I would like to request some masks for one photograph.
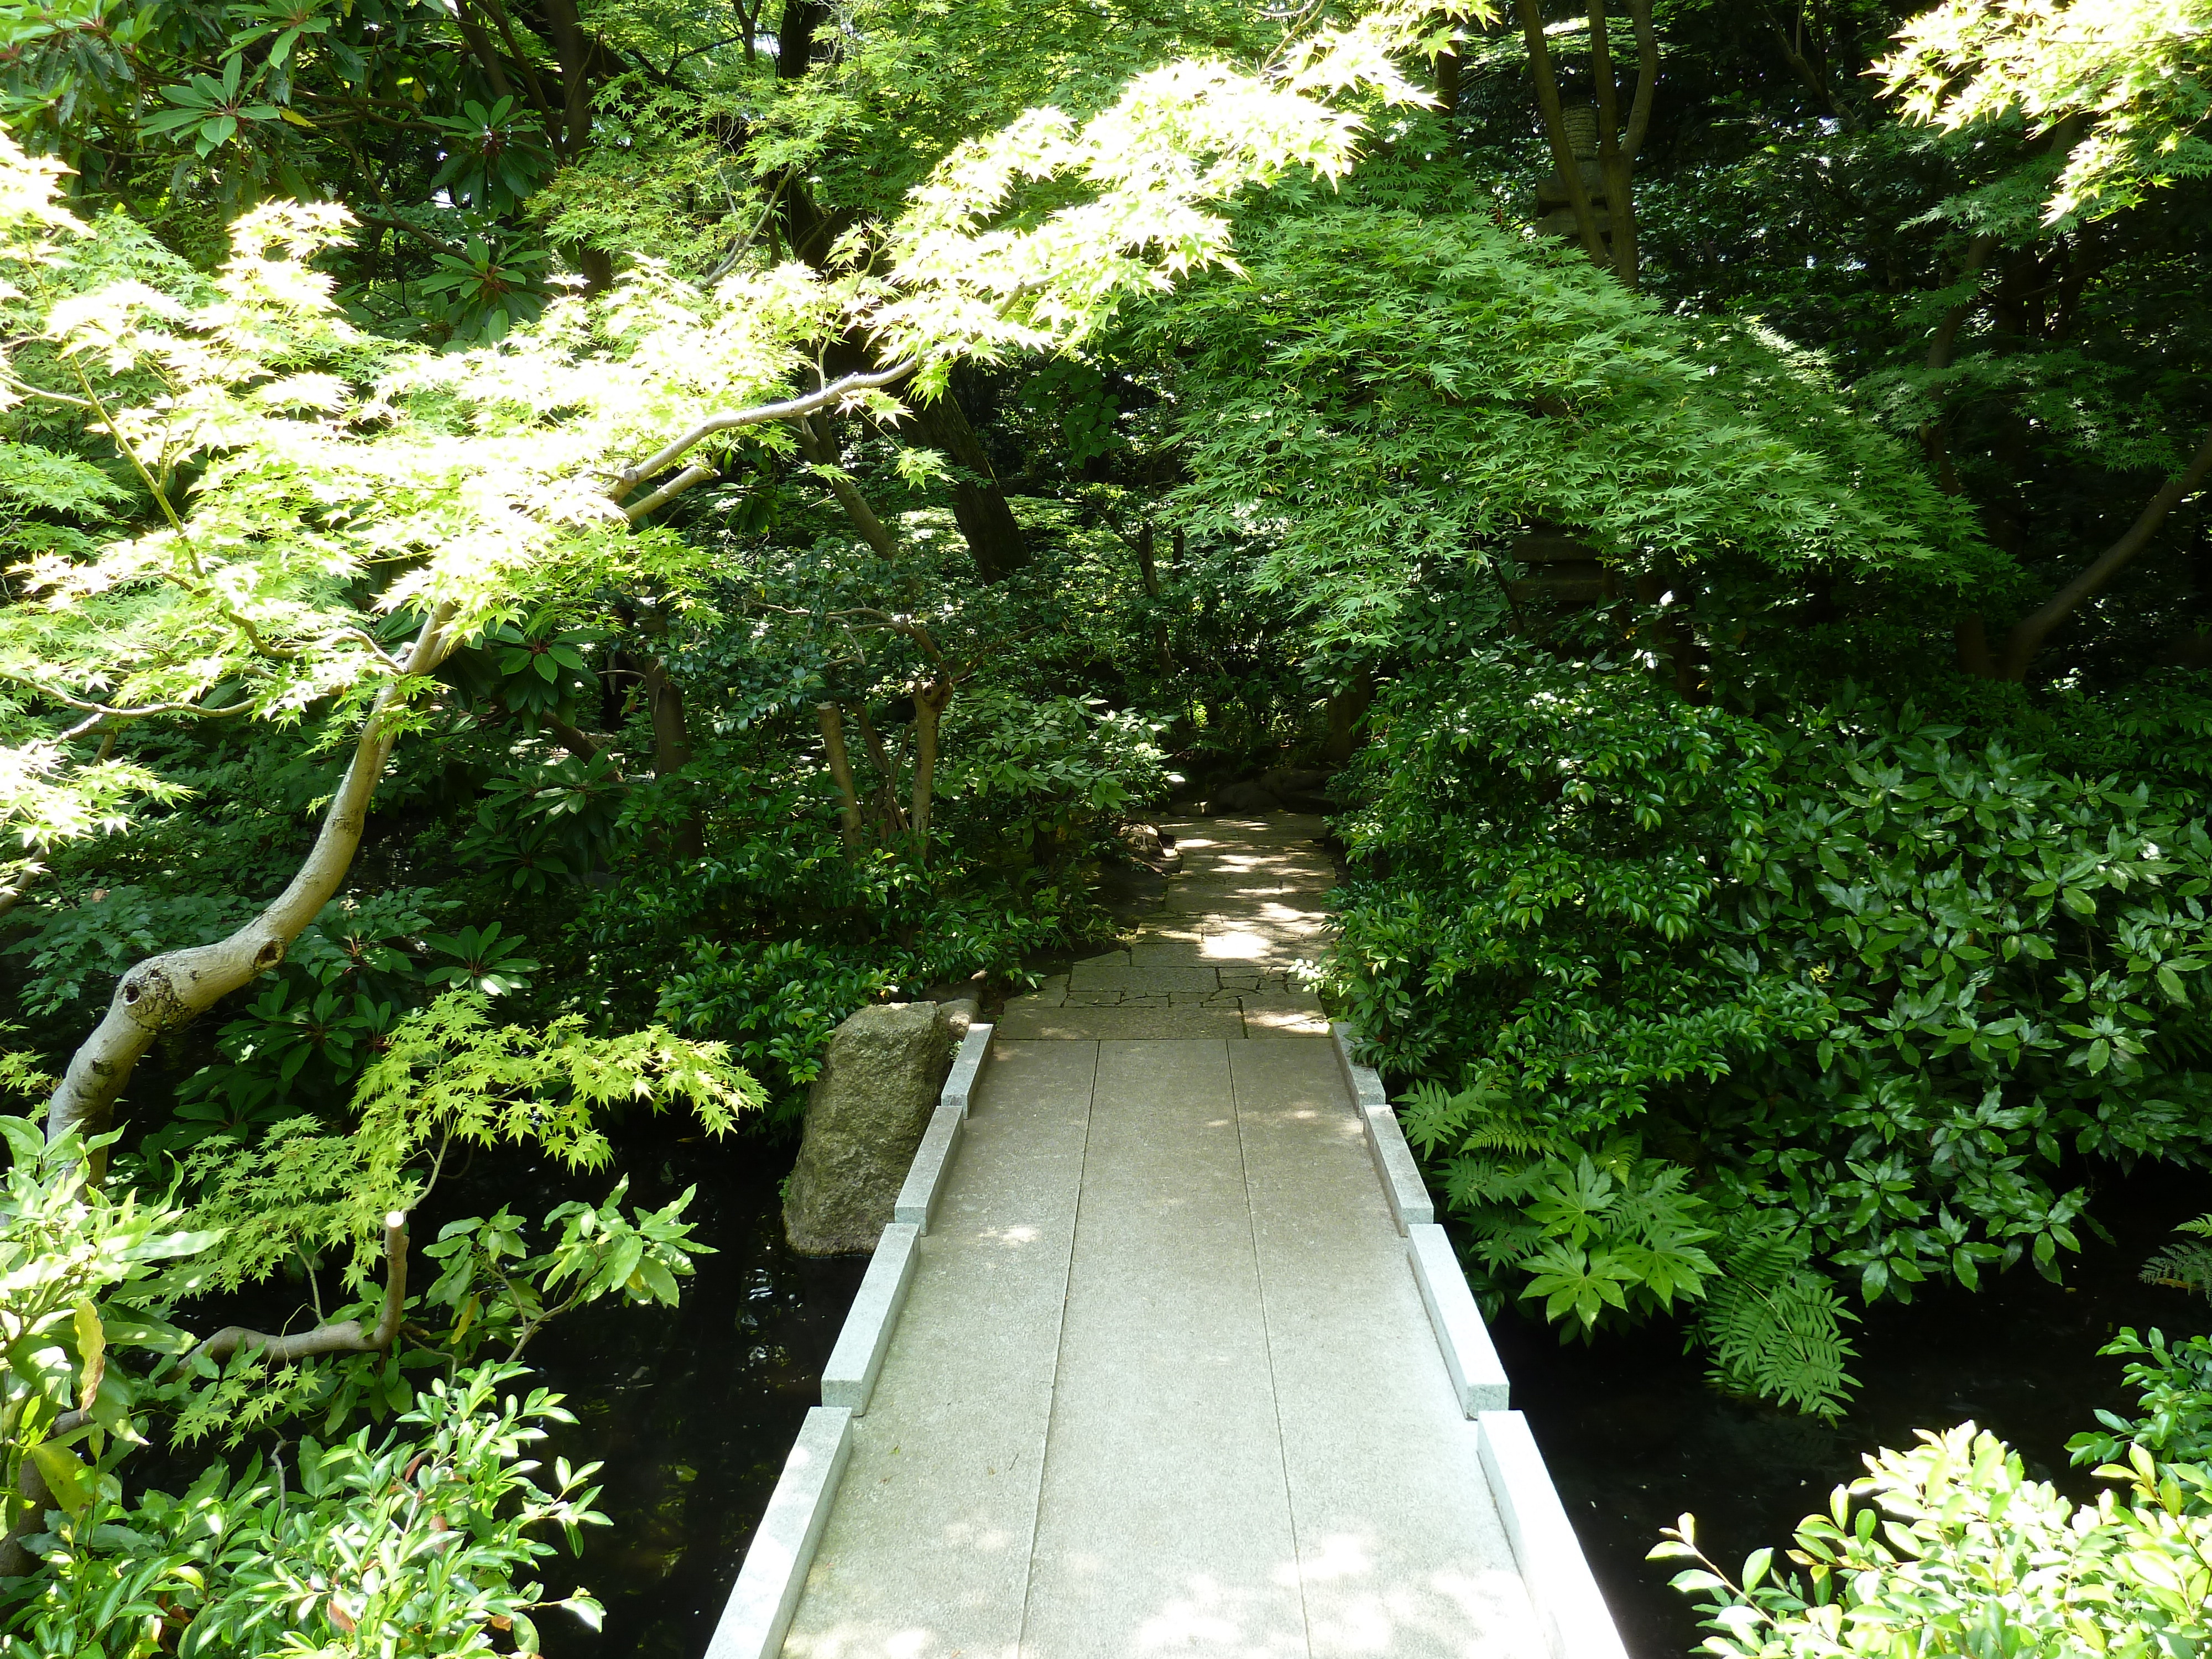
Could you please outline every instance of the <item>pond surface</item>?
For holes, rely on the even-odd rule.
[[[1633,1659],[1676,1659],[1703,1640],[1691,1601],[1668,1587],[1679,1564],[1646,1561],[1647,1552],[1682,1511],[1697,1515],[1700,1547],[1733,1576],[1753,1548],[1785,1546],[1797,1521],[1826,1507],[1829,1492],[1863,1474],[1862,1455],[1882,1446],[1910,1446],[1916,1428],[1943,1429],[1970,1419],[2012,1443],[2032,1477],[2050,1480],[2077,1501],[2092,1498],[2100,1483],[2068,1462],[2064,1442],[2095,1425],[2097,1407],[2133,1415],[2121,1360],[2096,1353],[2121,1325],[2194,1334],[2212,1326],[2212,1310],[2203,1299],[2140,1282],[2142,1261],[2169,1242],[2172,1224],[2212,1207],[2204,1178],[2148,1168],[2107,1182],[2093,1207],[2116,1237],[2109,1244],[2085,1236],[2083,1256],[2067,1260],[2067,1285],[2055,1287],[2023,1265],[1972,1294],[1954,1287],[1923,1291],[1911,1305],[1869,1309],[1852,1335],[1860,1357],[1849,1369],[1862,1382],[1851,1411],[1835,1426],[1718,1394],[1705,1383],[1703,1361],[1682,1353],[1679,1335],[1659,1329],[1563,1348],[1553,1333],[1512,1315],[1492,1322],[1516,1407],[1527,1415]]]
[[[807,1261],[783,1244],[780,1188],[797,1149],[754,1138],[714,1141],[682,1133],[673,1123],[635,1125],[617,1135],[617,1164],[629,1174],[631,1200],[656,1208],[695,1183],[698,1191],[686,1213],[717,1254],[700,1256],[678,1310],[601,1305],[564,1316],[535,1341],[526,1355],[545,1384],[562,1391],[579,1423],[547,1443],[541,1460],[603,1461],[601,1507],[613,1525],[589,1530],[580,1565],[561,1553],[545,1562],[548,1581],[564,1589],[572,1577],[589,1586],[607,1609],[604,1632],[596,1637],[564,1613],[540,1623],[549,1659],[696,1659],[704,1651],[746,1548],[807,1408],[819,1403],[819,1376],[866,1265],[864,1258]],[[557,1184],[574,1195],[599,1197],[598,1182],[566,1177]]]

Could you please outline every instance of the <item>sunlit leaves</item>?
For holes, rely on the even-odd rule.
[[[2212,6],[2201,0],[1948,0],[1906,24],[1893,55],[1876,66],[1911,115],[1954,130],[2017,113],[2041,131],[2077,117],[2087,129],[2068,149],[2045,212],[2051,224],[2101,217],[2132,204],[2153,188],[2212,173],[2212,145],[2202,131],[2212,112]]]
[[[1535,524],[1572,525],[1628,589],[1638,576],[1692,571],[1701,582],[1731,568],[1895,579],[1937,591],[2000,573],[1961,503],[1944,498],[1896,443],[1841,404],[1820,365],[1754,325],[1710,325],[1659,312],[1590,267],[1474,215],[1437,216],[1331,204],[1273,220],[1243,236],[1249,280],[1206,282],[1147,316],[1156,338],[1182,359],[1190,480],[1177,499],[1186,528],[1262,551],[1261,585],[1294,598],[1324,637],[1371,647],[1413,627],[1412,586],[1425,573],[1449,569],[1485,586],[1509,557],[1509,542]]]
[[[226,1286],[263,1277],[290,1252],[304,1248],[350,1249],[349,1282],[362,1283],[377,1267],[385,1213],[410,1208],[446,1145],[532,1145],[570,1169],[602,1169],[611,1153],[599,1118],[611,1105],[684,1106],[716,1134],[763,1103],[759,1084],[728,1061],[723,1044],[690,1041],[658,1025],[611,1037],[590,1034],[581,1016],[567,1016],[542,1027],[494,1026],[482,991],[459,988],[394,1024],[355,1089],[356,1129],[327,1134],[311,1119],[282,1125],[251,1150],[220,1137],[203,1142],[185,1162],[206,1194],[194,1215],[204,1224],[225,1229],[224,1243],[207,1271]]]
[[[1832,1494],[1828,1511],[1800,1522],[1787,1559],[1799,1571],[1772,1574],[1773,1551],[1754,1551],[1735,1581],[1697,1547],[1692,1519],[1686,1515],[1652,1557],[1697,1562],[1672,1582],[1702,1603],[1709,1636],[1702,1650],[1722,1659],[1850,1655],[1863,1659],[1923,1659],[1941,1655],[2136,1654],[2196,1648],[2212,1637],[2212,1472],[2196,1463],[2162,1463],[2140,1444],[2122,1462],[2096,1472],[2121,1488],[2078,1506],[2048,1481],[2030,1480],[2018,1452],[1969,1421],[1941,1433],[1923,1430],[1910,1450],[1883,1449],[1867,1457],[1868,1475]]]

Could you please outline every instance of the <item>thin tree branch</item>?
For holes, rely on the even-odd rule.
[[[800,417],[793,422],[801,453],[826,483],[861,539],[884,559],[896,559],[898,551],[896,540],[854,483],[842,470],[825,419],[819,415]]]
[[[408,1242],[405,1212],[393,1212],[386,1215],[385,1229],[386,1282],[379,1318],[374,1326],[364,1329],[358,1319],[319,1325],[313,1330],[289,1335],[275,1335],[238,1326],[226,1327],[212,1334],[194,1349],[185,1363],[187,1368],[204,1357],[220,1365],[242,1348],[251,1348],[275,1364],[331,1353],[377,1352],[388,1349],[398,1336],[406,1299]]]
[[[465,250],[460,246],[449,241],[422,228],[402,220],[363,213],[356,210],[355,216],[361,223],[400,232],[418,239],[441,252],[454,257],[464,257]]]
[[[1589,0],[1588,17],[1600,130],[1600,167],[1605,183],[1613,230],[1612,264],[1616,276],[1632,291],[1638,286],[1638,262],[1630,182],[1618,125],[1618,93],[1610,53],[1603,0]]]
[[[1621,149],[1625,164],[1632,169],[1647,135],[1658,76],[1658,48],[1650,0],[1626,0],[1638,52],[1638,78]]]
[[[823,737],[826,759],[840,796],[839,817],[842,839],[849,857],[858,852],[863,832],[863,819],[843,732],[842,710],[836,702],[825,702],[817,705],[817,719]]]
[[[617,502],[641,481],[665,470],[696,445],[721,432],[801,417],[845,401],[860,392],[886,386],[908,378],[921,366],[919,357],[908,357],[882,369],[845,375],[815,390],[781,401],[714,416],[699,423],[641,464],[618,472],[610,495]],[[657,494],[656,505],[678,491],[672,486]]]
[[[2043,605],[2020,621],[2008,634],[1999,672],[2002,678],[2017,683],[2024,679],[2030,662],[2057,626],[2087,599],[2101,591],[2141,552],[2166,519],[2212,474],[2212,433],[2209,433],[2193,458],[2180,474],[2170,479],[2146,505],[2127,532]]]
[[[1545,34],[1542,16],[1536,0],[1516,0],[1536,88],[1539,107],[1556,167],[1561,175],[1585,251],[1594,264],[1604,265],[1608,258],[1597,228],[1594,210],[1581,175],[1579,159],[1574,155],[1565,130],[1564,113]]]
[[[718,476],[718,468],[695,463],[659,488],[624,509],[625,518],[634,524],[671,499],[699,483]]]

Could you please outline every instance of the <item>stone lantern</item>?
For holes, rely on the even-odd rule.
[[[1598,117],[1594,105],[1569,105],[1562,111],[1562,122],[1584,190],[1588,194],[1601,240],[1610,246],[1611,224],[1606,184],[1598,158]],[[1565,180],[1556,169],[1541,179],[1535,187],[1535,222],[1539,233],[1569,241],[1577,241],[1580,234]]]

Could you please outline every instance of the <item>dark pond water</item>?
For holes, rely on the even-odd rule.
[[[2108,1184],[2094,1208],[2116,1236],[2110,1244],[2087,1240],[2060,1288],[2022,1267],[1974,1294],[1950,1288],[1867,1311],[1851,1371],[1863,1383],[1851,1412],[1834,1426],[1716,1394],[1676,1337],[1658,1330],[1563,1349],[1553,1334],[1509,1316],[1493,1326],[1517,1406],[1528,1418],[1633,1659],[1676,1659],[1702,1640],[1691,1602],[1667,1586],[1675,1565],[1644,1559],[1682,1511],[1697,1515],[1700,1546],[1732,1572],[1754,1547],[1785,1545],[1797,1520],[1825,1507],[1831,1490],[1863,1473],[1862,1455],[1880,1446],[1910,1446],[1916,1428],[1947,1428],[1970,1419],[2009,1441],[2033,1477],[2050,1480],[2077,1500],[2091,1497],[2099,1483],[2068,1463],[2065,1440],[2095,1425],[2094,1409],[2132,1410],[2121,1361],[2095,1352],[2121,1325],[2198,1333],[2212,1324],[2204,1300],[2140,1282],[2142,1260],[2171,1240],[2172,1224],[2212,1208],[2212,1182],[2148,1169]]]
[[[561,1613],[541,1623],[550,1659],[696,1659],[702,1653],[805,1410],[819,1402],[818,1377],[866,1267],[865,1260],[809,1261],[792,1255],[781,1241],[780,1186],[796,1148],[750,1139],[714,1142],[643,1123],[618,1136],[617,1164],[629,1174],[632,1200],[657,1207],[695,1183],[698,1190],[687,1213],[717,1254],[701,1257],[678,1310],[601,1306],[578,1311],[550,1327],[527,1353],[544,1383],[564,1392],[579,1424],[549,1440],[541,1455],[604,1462],[602,1507],[614,1524],[588,1532],[581,1563],[557,1555],[545,1564],[549,1580],[564,1589],[572,1577],[587,1584],[607,1608],[604,1632],[596,1636]],[[600,1197],[599,1182],[560,1181],[568,1195]],[[438,1206],[467,1197],[495,1205],[499,1195],[470,1193],[465,1183]]]

